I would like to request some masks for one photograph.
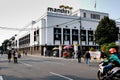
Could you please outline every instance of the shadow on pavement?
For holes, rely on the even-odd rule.
[[[12,76],[5,76],[7,75],[3,76],[3,80],[96,80],[98,79],[88,78],[84,78],[71,75],[63,75],[69,77],[70,78],[72,79],[66,79],[58,76],[52,75],[54,76],[49,76],[41,78],[42,77],[38,77],[34,78],[36,77],[32,78],[24,78]]]
[[[72,79],[67,79],[57,76],[48,76],[44,78],[34,79],[37,80],[96,80],[98,79],[88,78],[84,78],[71,75],[63,75],[68,77]],[[87,77],[87,76],[86,75],[86,77]]]

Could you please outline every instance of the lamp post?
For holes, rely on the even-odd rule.
[[[82,39],[81,34],[82,28],[81,17],[80,15],[80,50],[82,55]]]

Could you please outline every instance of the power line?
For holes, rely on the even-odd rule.
[[[38,22],[42,19],[44,19],[42,18],[46,16],[46,13],[41,16],[41,17],[34,21],[33,20],[20,30],[18,33],[19,35],[23,30],[24,32],[24,28],[25,29],[31,25],[32,26],[34,26],[32,25]],[[33,28],[31,28],[31,29],[32,31]],[[30,30],[30,29],[29,29],[29,30]]]
[[[27,31],[32,29],[30,28],[26,29],[22,30],[24,29],[15,28],[5,27],[0,26],[1,29],[11,30],[22,31],[20,30]]]
[[[58,25],[61,26],[69,23],[80,19],[78,18],[76,19],[72,19],[74,20],[68,21],[63,23],[50,26],[38,28],[41,29],[48,28],[52,28]]]
[[[20,28],[16,28],[4,27],[0,26],[1,29],[13,30],[14,31],[15,30],[20,32],[17,34],[21,34],[19,33],[23,31],[28,31],[33,29],[31,28],[26,28],[28,27],[33,24],[32,23],[32,22],[36,23],[40,21],[42,18],[43,20],[43,16],[46,17],[45,16],[44,14],[42,17],[41,17],[35,21],[33,21],[31,22],[21,29]],[[79,20],[79,18],[75,19],[73,19],[73,20],[62,23],[50,26],[42,27],[37,29],[51,28],[52,28],[58,25],[60,26],[73,22],[77,20]],[[35,30],[34,28],[33,30]]]
[[[17,28],[16,28],[4,27],[0,26],[1,29],[13,30],[21,30]]]

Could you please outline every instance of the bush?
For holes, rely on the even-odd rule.
[[[92,46],[89,51],[96,51]]]

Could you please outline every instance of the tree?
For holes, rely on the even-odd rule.
[[[109,17],[104,17],[99,23],[95,32],[95,42],[99,44],[99,45],[107,43],[115,42],[118,38],[119,29],[120,28],[116,27],[116,24],[114,20],[109,19]]]
[[[3,50],[7,50],[8,43],[10,43],[8,39],[5,40],[3,41],[2,46],[1,46]],[[10,45],[10,44],[9,45]]]
[[[97,51],[92,47],[91,46],[90,51]]]
[[[100,50],[104,52],[105,52],[106,49],[108,44],[102,44]]]

